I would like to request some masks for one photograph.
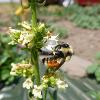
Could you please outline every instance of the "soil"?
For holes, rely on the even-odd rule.
[[[0,3],[0,33],[5,32],[3,33],[7,33],[9,28],[12,24],[13,19],[14,15],[14,12],[16,8],[16,5],[7,3],[8,4],[4,3]]]

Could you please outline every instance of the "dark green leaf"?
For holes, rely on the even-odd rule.
[[[88,74],[94,74],[98,67],[98,64],[92,64],[94,65],[90,65],[87,69]]]
[[[95,73],[95,74],[97,81],[100,81],[100,68],[98,66],[98,68]]]
[[[10,74],[10,71],[7,69],[5,69],[1,71],[1,79],[3,80],[7,80],[5,79],[9,78]]]

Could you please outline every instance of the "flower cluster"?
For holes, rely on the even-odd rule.
[[[68,84],[66,83],[64,83],[66,82],[59,79],[57,79],[56,82],[57,87],[60,89],[64,89],[68,87]]]
[[[54,75],[53,77],[53,75],[48,77],[46,76],[48,75],[44,76],[43,76],[42,80],[42,84],[43,88],[54,87],[56,87],[60,89],[64,89],[69,86],[67,85],[69,84],[65,84],[67,83]]]
[[[42,47],[45,41],[44,42],[44,37],[45,37],[47,32],[44,24],[40,23],[36,26],[38,27],[33,27],[32,29],[32,27],[29,23],[25,22],[20,23],[18,24],[23,28],[20,30],[13,29],[11,28],[9,29],[10,35],[10,36],[12,40],[10,43],[11,44],[18,44],[18,43],[22,45],[24,47],[30,48],[34,47],[38,49]]]
[[[23,88],[30,89],[33,87],[33,83],[31,79],[32,78],[27,78],[23,84]]]
[[[42,96],[42,91],[43,87],[40,85],[41,86],[34,85],[34,89],[32,90],[32,94],[33,94],[35,98],[40,98],[41,100]]]
[[[23,88],[25,88],[29,90],[31,90],[32,94],[32,96],[33,94],[35,98],[42,98],[42,92],[43,88],[42,85],[38,86],[37,85],[33,85],[33,82],[31,78],[29,78],[31,77],[27,78],[23,84]]]
[[[26,77],[33,76],[34,75],[34,71],[32,66],[29,62],[29,64],[25,63],[20,63],[16,64],[12,63],[11,66],[12,64],[12,68],[10,74],[16,76],[21,76]]]
[[[57,76],[56,70],[51,70],[51,68],[54,68],[54,66],[58,69],[62,64],[62,59],[64,59],[66,58],[64,58],[58,57],[57,53],[56,55],[55,53],[51,60],[49,57],[46,61],[46,59],[43,60],[45,65],[51,66],[50,70],[49,68],[47,68],[47,72],[44,75],[39,81],[39,85],[37,85],[37,77],[38,71],[36,74],[36,67],[39,72],[38,61],[38,51],[44,51],[46,50],[52,52],[50,53],[54,53],[54,47],[57,46],[57,45],[62,48],[59,49],[65,48],[63,49],[65,50],[69,49],[66,47],[66,48],[61,45],[58,45],[58,42],[58,38],[57,40],[58,35],[54,36],[48,31],[47,30],[44,24],[41,23],[36,25],[37,26],[32,26],[32,25],[26,22],[23,22],[19,24],[21,27],[21,29],[19,30],[14,29],[10,28],[10,34],[12,41],[11,40],[10,44],[19,44],[26,49],[29,53],[28,59],[25,59],[27,60],[21,63],[13,64],[15,63],[10,64],[12,65],[12,68],[10,74],[16,76],[21,76],[25,78],[25,81],[23,83],[23,88],[24,88],[28,89],[32,96],[36,98],[43,98],[42,96],[42,92],[50,87],[53,88],[64,89],[69,86],[66,83],[66,82],[62,80],[58,77]],[[63,62],[64,64],[65,60]],[[59,61],[60,59],[61,61]],[[28,63],[27,61],[28,60]]]
[[[47,89],[49,87],[53,87],[51,88],[57,87],[59,89],[64,89],[68,87],[68,83],[67,85],[66,82],[62,80],[61,79],[54,76],[46,77],[48,76],[43,76],[41,85],[37,87],[37,86],[34,88],[32,93],[33,93],[36,98],[38,97],[39,98],[43,98],[41,97],[42,95],[41,94],[43,89]]]
[[[42,96],[42,91],[48,88],[49,87],[53,87],[51,88],[57,87],[59,89],[64,89],[68,87],[68,84],[65,84],[67,83],[54,75],[48,76],[49,75],[44,75],[42,78],[41,84],[39,86],[35,85],[33,85],[33,83],[31,79],[32,78],[27,78],[23,84],[23,88],[25,88],[29,90],[30,88],[32,91],[32,96],[33,94],[35,98],[40,98],[41,100]]]

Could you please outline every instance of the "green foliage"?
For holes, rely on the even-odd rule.
[[[100,81],[100,64],[99,67],[96,71],[95,74],[97,81]]]
[[[68,29],[67,29],[64,27],[62,27],[58,24],[56,24],[52,22],[50,23],[49,21],[48,27],[49,25],[49,30],[54,33],[59,34],[60,39],[61,38],[65,38],[68,37],[69,34]]]
[[[96,100],[100,100],[100,90],[96,95]]]
[[[43,14],[41,15],[52,16],[54,17],[55,15],[57,18],[57,16],[62,18],[66,18],[71,21],[74,22],[75,25],[82,28],[91,29],[100,29],[100,5],[98,5],[90,7],[82,7],[78,5],[74,5],[76,4],[72,5],[66,8],[58,7],[59,8],[55,7],[51,6],[53,7],[43,8],[39,11]],[[46,11],[46,15],[45,13]]]
[[[59,34],[60,39],[61,38],[65,38],[68,37],[68,33],[67,29],[62,27],[63,28],[59,28],[59,27],[55,30],[57,34],[58,32]]]
[[[94,96],[95,100],[100,100],[100,91],[92,91],[89,93],[93,98]]]
[[[67,9],[65,10],[67,11],[66,14],[71,15],[67,17],[68,19],[74,22],[76,26],[78,26],[82,28],[93,29],[100,29],[99,25],[100,27],[100,22],[99,24],[100,20],[100,12],[99,14],[100,10],[99,12],[100,6],[98,5],[99,6],[87,7],[82,7],[77,5],[73,5],[71,6]]]
[[[99,60],[100,60],[100,52],[96,53],[96,59]]]
[[[16,79],[12,76],[10,76],[11,64],[13,62],[17,62],[22,59],[22,53],[23,53],[20,49],[15,47],[15,46],[8,45],[9,40],[10,42],[10,37],[9,39],[8,35],[3,35],[5,34],[0,33],[0,81],[3,81],[5,85],[8,85],[14,81]],[[16,54],[16,50],[17,48],[17,52]]]
[[[88,74],[90,74],[95,75],[96,79],[96,80],[100,82],[100,53],[99,51],[96,55],[96,60],[95,64],[90,65],[87,70]]]
[[[87,71],[88,71],[89,74],[94,74],[98,67],[98,65],[96,64],[92,64],[94,65],[90,65]]]

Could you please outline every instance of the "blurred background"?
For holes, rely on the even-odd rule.
[[[65,73],[65,78],[69,85],[69,88],[63,93],[64,92],[59,92],[59,96],[58,100],[100,100],[100,0],[46,0],[43,4],[42,2],[44,1],[40,1],[37,6],[37,11],[38,21],[44,22],[49,27],[51,32],[54,33],[59,34],[59,37],[60,41],[68,42],[73,48],[74,52],[74,54],[72,58],[69,62],[66,62],[61,68]],[[22,5],[20,0],[0,0],[0,100],[19,100],[27,100],[27,95],[26,90],[22,89],[20,78],[21,77],[14,77],[10,76],[11,63],[14,62],[16,63],[22,59],[26,56],[24,51],[21,50],[19,46],[12,46],[7,44],[11,41],[10,40],[8,33],[8,29],[9,27],[18,28],[18,22],[25,21],[25,20],[30,22],[31,17],[31,13],[29,9],[23,9]],[[27,0],[22,1],[27,2]]]

